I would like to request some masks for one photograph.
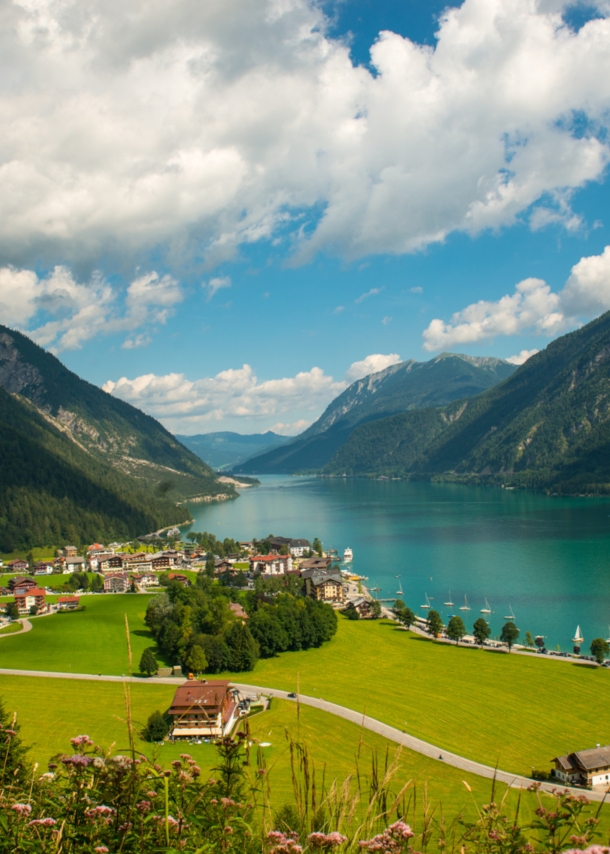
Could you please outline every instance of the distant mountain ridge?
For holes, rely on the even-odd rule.
[[[241,434],[229,431],[220,431],[189,436],[176,434],[176,438],[185,446],[215,469],[219,471],[226,468],[230,468],[247,460],[251,457],[291,441],[292,437],[282,436],[271,431],[255,434]]]
[[[444,407],[404,413],[357,427],[325,468],[325,473],[437,478],[542,488],[565,494],[610,493],[610,311],[583,327],[550,343],[545,350],[533,356],[508,379],[473,398],[456,401]]]
[[[321,417],[305,431],[288,444],[252,458],[247,462],[235,467],[235,472],[248,473],[315,471],[324,468],[358,425],[405,411],[443,405],[456,399],[475,395],[491,387],[512,374],[516,367],[494,357],[472,357],[459,354],[443,353],[427,362],[405,361],[356,381],[331,402]]]
[[[0,325],[0,551],[12,551],[11,544],[17,547],[54,544],[63,541],[103,538],[125,539],[188,519],[188,511],[176,502],[236,496],[232,485],[220,483],[213,470],[180,443],[153,418],[83,380],[66,368],[59,360],[16,331]]]

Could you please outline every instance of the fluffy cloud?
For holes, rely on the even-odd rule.
[[[119,397],[158,418],[172,431],[193,433],[210,426],[210,422],[229,422],[234,424],[240,421],[271,423],[267,429],[290,435],[305,429],[324,408],[354,380],[382,369],[401,360],[398,355],[373,354],[351,365],[343,380],[335,380],[318,367],[289,377],[260,381],[250,365],[244,364],[241,368],[224,370],[213,377],[190,380],[181,373],[174,373],[163,376],[149,374],[130,379],[123,377],[115,382],[110,380],[103,385],[104,390]],[[309,419],[303,418],[287,423],[280,421],[273,423],[272,419],[285,413],[313,413]]]
[[[176,265],[195,252],[211,265],[232,255],[240,243],[287,236],[301,261],[324,249],[351,258],[377,252],[401,253],[418,250],[456,230],[472,233],[509,224],[535,204],[532,227],[558,222],[571,229],[579,225],[569,206],[570,191],[603,175],[610,144],[605,134],[610,104],[610,21],[602,3],[602,16],[574,32],[562,23],[560,0],[468,0],[443,14],[435,47],[417,45],[395,33],[383,32],[370,50],[375,73],[352,65],[346,44],[328,37],[326,20],[316,0],[175,0],[171,3],[106,0],[15,0],[0,9],[0,124],[0,256],[3,262],[25,267],[27,257],[80,260],[94,267],[111,254],[138,257],[152,248],[162,247]]]
[[[68,349],[79,349],[86,340],[98,335],[134,330],[146,324],[165,323],[175,304],[183,300],[183,292],[178,282],[169,275],[161,277],[154,271],[134,280],[123,295],[96,274],[86,284],[75,281],[71,270],[57,265],[49,276],[39,278],[34,271],[5,267],[0,269],[0,313],[3,323],[29,331],[30,336],[38,343],[57,352]],[[127,349],[144,346],[152,340],[147,332],[125,340],[123,347]]]
[[[210,301],[218,290],[231,287],[232,282],[230,277],[227,276],[223,277],[213,277],[208,282],[203,284],[203,286],[207,291],[207,300]]]
[[[534,355],[540,351],[534,348],[535,349],[527,350],[525,349],[520,351],[520,353],[507,358],[506,361],[512,364],[517,365],[522,365],[530,358]]]
[[[601,255],[582,258],[572,269],[564,288],[557,294],[543,280],[532,278],[526,279],[516,285],[515,292],[496,301],[479,301],[454,314],[449,322],[434,318],[423,333],[424,349],[432,351],[464,344],[474,343],[501,335],[509,336],[524,333],[542,334],[552,336],[577,325],[583,319],[590,319],[597,314],[610,309],[610,245]],[[517,360],[528,352],[524,351],[511,359],[516,364],[521,364]]]
[[[355,301],[356,304],[360,304],[365,300],[372,296],[375,296],[382,292],[383,288],[377,288],[373,287],[369,291],[362,294]]]
[[[364,359],[353,363],[346,373],[346,379],[349,383],[353,382],[370,374],[375,373],[401,361],[399,354],[371,354]]]

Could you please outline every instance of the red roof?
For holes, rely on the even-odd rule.
[[[74,602],[78,602],[80,598],[74,595],[72,596],[59,596],[58,598],[58,602],[63,603]]]
[[[19,593],[19,592],[15,594],[15,598],[30,596],[45,596],[47,591],[36,587],[33,588],[31,588],[25,592]]]

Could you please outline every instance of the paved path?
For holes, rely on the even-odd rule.
[[[485,765],[452,753],[361,713],[320,698],[299,695],[298,702],[313,707],[342,718],[388,739],[413,751],[438,761],[442,760],[445,764],[487,779],[496,779],[512,787],[525,788],[532,784],[531,779]],[[154,685],[159,684],[180,685],[184,678],[147,678],[24,670],[0,668],[0,675],[10,675],[109,682],[130,682],[136,684]],[[296,701],[288,696],[289,692],[268,687],[235,682],[234,685],[242,692],[272,695],[282,699]],[[567,787],[556,784],[540,783],[541,790],[550,792],[557,789],[563,790]],[[594,801],[602,801],[605,797],[603,792],[585,791],[588,798]],[[570,789],[573,793],[582,794],[584,789]]]
[[[20,631],[10,633],[0,634],[0,640],[5,638],[14,637],[23,633],[29,632],[32,628],[32,623],[26,619],[22,619],[18,621],[22,623],[22,627]]]

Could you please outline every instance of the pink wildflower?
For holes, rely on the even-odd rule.
[[[335,831],[328,834],[325,834],[321,832],[314,832],[308,835],[308,840],[312,848],[315,848],[325,850],[329,850],[346,842],[348,838]]]
[[[29,822],[28,823],[29,826],[34,826],[49,827],[53,826],[57,823],[55,818],[48,818],[36,819]]]
[[[11,808],[13,810],[20,816],[26,816],[30,814],[33,808],[28,804],[15,803]]]
[[[99,817],[108,817],[114,815],[116,811],[114,808],[109,807],[105,805],[100,805],[90,809],[84,812],[86,818],[95,819]]]
[[[94,744],[93,740],[87,735],[81,735],[71,739],[71,743],[75,748],[85,746],[89,746]]]
[[[150,801],[144,800],[136,804],[136,808],[141,812],[145,813],[150,811],[152,807]]]
[[[105,846],[101,845],[94,848],[94,852],[96,852],[96,854],[109,854],[109,849]]]

